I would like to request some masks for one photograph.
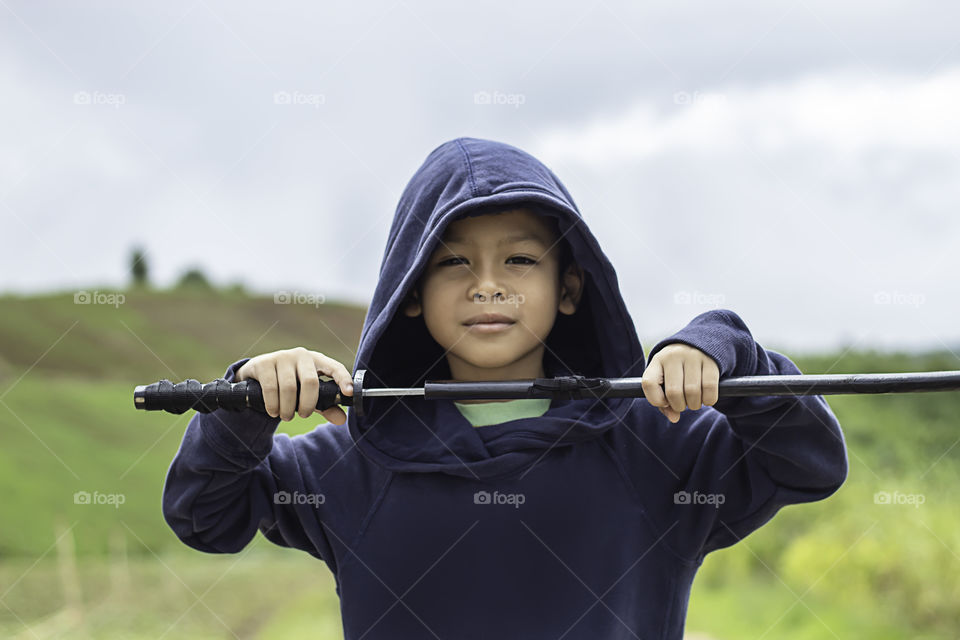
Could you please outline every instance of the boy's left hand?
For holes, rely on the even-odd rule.
[[[672,343],[659,350],[648,364],[642,376],[642,388],[646,399],[660,410],[673,423],[679,422],[680,414],[688,407],[695,411],[701,409],[701,404],[713,406],[718,398],[719,367],[713,359],[700,350],[681,343]]]

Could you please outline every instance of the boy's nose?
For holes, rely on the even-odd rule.
[[[492,298],[505,295],[505,288],[492,277],[491,274],[484,272],[477,273],[476,282],[471,287],[470,292],[470,296],[473,301],[485,301]]]
[[[474,301],[484,302],[491,298],[503,297],[504,295],[501,289],[492,289],[493,293],[488,295],[486,291],[480,290],[474,292],[473,297]]]

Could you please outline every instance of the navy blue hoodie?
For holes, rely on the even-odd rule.
[[[847,452],[839,423],[822,396],[722,398],[712,407],[684,411],[676,425],[643,398],[553,400],[545,414],[474,428],[451,401],[406,397],[366,399],[363,418],[348,408],[348,425],[322,424],[303,436],[274,433],[281,420],[253,412],[194,414],[166,477],[162,500],[164,518],[183,543],[208,553],[236,553],[260,531],[275,544],[302,550],[325,562],[335,577],[346,639],[636,638],[681,640],[692,580],[706,553],[733,544],[768,521],[784,505],[817,501],[832,495],[847,477]],[[391,227],[377,285],[364,324],[354,369],[366,369],[366,386],[419,386],[424,380],[450,378],[444,355],[421,319],[398,312],[449,222],[461,216],[526,205],[555,218],[585,276],[585,291],[574,315],[559,314],[546,343],[544,366],[547,376],[577,373],[591,377],[640,377],[645,369],[644,354],[613,269],[565,187],[551,170],[519,148],[488,140],[460,137],[434,149],[404,189]],[[761,348],[736,312],[719,308],[697,315],[685,328],[655,345],[650,356],[672,342],[696,347],[716,360],[722,377],[800,373],[786,356]],[[244,359],[231,364],[223,377],[231,381]]]

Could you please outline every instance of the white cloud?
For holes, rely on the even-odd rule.
[[[671,152],[724,153],[747,142],[758,151],[773,153],[815,147],[823,154],[859,154],[882,148],[955,152],[960,139],[960,67],[952,67],[926,77],[890,74],[877,78],[849,70],[812,75],[756,87],[726,87],[719,91],[677,92],[673,108],[663,113],[647,98],[639,98],[618,116],[568,124],[543,133],[538,153],[549,159],[607,167]]]
[[[620,112],[551,128],[537,134],[528,149],[559,173],[620,274],[621,285],[642,330],[665,336],[708,307],[673,304],[677,291],[715,294],[774,342],[805,347],[835,344],[840,337],[871,329],[864,342],[885,346],[949,343],[958,334],[951,319],[960,313],[953,275],[960,267],[957,177],[960,173],[960,121],[953,114],[960,113],[960,66],[924,77],[890,74],[879,77],[842,70],[753,87],[720,87],[717,91],[680,94],[668,110],[640,97]],[[916,308],[874,304],[875,292],[905,292],[924,296],[925,303]]]

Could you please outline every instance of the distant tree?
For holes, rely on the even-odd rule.
[[[149,285],[148,270],[148,266],[145,253],[141,247],[135,247],[131,254],[131,267],[132,283],[134,287],[145,287]]]
[[[186,288],[208,290],[213,290],[213,287],[207,278],[198,267],[193,267],[184,272],[180,278],[176,286],[178,288]]]

